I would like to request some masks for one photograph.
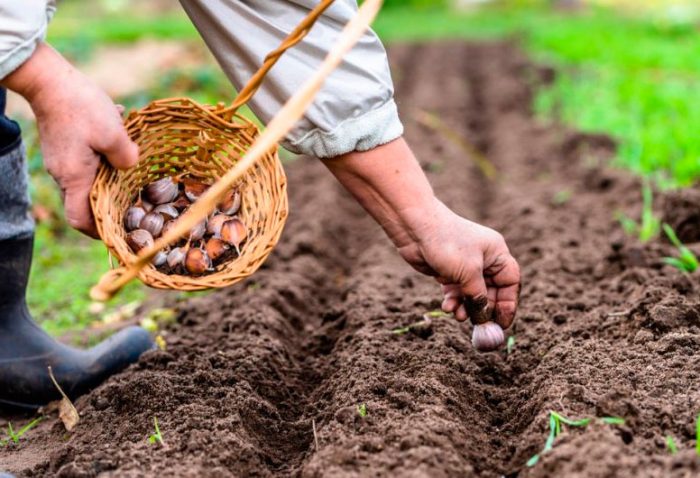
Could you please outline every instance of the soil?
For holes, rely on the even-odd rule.
[[[420,321],[422,314],[439,306],[439,286],[405,266],[379,229],[332,179],[319,161],[301,159],[287,166],[292,212],[283,239],[265,266],[242,285],[180,303],[178,322],[166,331],[167,351],[155,351],[76,402],[83,421],[68,435],[54,416],[45,420],[16,446],[0,448],[0,467],[24,476],[266,476],[551,477],[685,477],[700,474],[700,461],[694,451],[695,417],[700,409],[700,303],[698,275],[683,275],[660,260],[673,251],[665,241],[642,245],[624,235],[613,213],[619,210],[633,217],[639,213],[640,185],[633,177],[607,167],[615,146],[607,137],[578,133],[535,120],[530,109],[533,88],[549,73],[533,66],[509,43],[472,44],[459,42],[393,46],[389,51],[407,135],[441,199],[461,214],[502,231],[521,265],[524,279],[513,352],[475,353],[470,343],[470,327],[446,318],[433,319],[430,325],[402,335],[390,331]],[[531,469],[525,462],[545,446],[550,409],[571,418],[624,416],[625,425],[606,425],[596,420],[584,429],[564,426],[552,449]],[[683,234],[697,233],[697,207],[669,207],[697,196],[698,190],[664,199],[669,221],[696,221]],[[166,444],[162,448],[146,443],[156,415]],[[426,112],[437,115],[444,124],[433,128],[418,120]],[[672,456],[665,448],[665,436],[673,435],[680,451]],[[493,181],[481,174],[484,159],[496,169]],[[357,407],[364,402],[368,414],[361,418]]]

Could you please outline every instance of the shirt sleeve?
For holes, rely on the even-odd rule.
[[[393,86],[385,50],[376,34],[369,29],[330,76],[304,116],[288,134],[283,144],[289,150],[322,158],[333,157],[353,151],[365,151],[395,139],[404,133],[393,97]],[[263,62],[265,56],[279,45],[282,41],[317,4],[319,0],[179,0],[231,82],[239,90]],[[304,39],[285,53],[267,75],[261,87],[251,100],[249,106],[261,120],[267,123],[286,102],[316,70],[340,34],[343,27],[357,12],[356,0],[336,0],[317,21]]]
[[[0,80],[11,73],[26,61],[33,53],[38,43],[44,39],[48,23],[54,14],[56,7],[55,0],[0,0]]]

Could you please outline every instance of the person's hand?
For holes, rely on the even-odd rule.
[[[476,323],[495,321],[504,329],[509,328],[514,319],[517,306],[520,284],[520,273],[517,261],[512,257],[503,238],[498,232],[460,217],[438,202],[434,214],[416,230],[406,237],[415,238],[399,246],[399,251],[403,258],[418,271],[435,277],[442,286],[444,297],[442,305],[443,312],[454,313],[455,318],[461,322],[469,318]]]
[[[20,93],[29,101],[36,116],[45,167],[61,188],[64,203],[66,220],[71,226],[92,237],[98,237],[91,211],[88,197],[102,156],[116,168],[129,168],[138,162],[138,148],[129,138],[122,123],[121,112],[104,92],[47,45],[41,44],[30,59],[3,81],[3,85]]]

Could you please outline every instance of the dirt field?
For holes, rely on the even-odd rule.
[[[612,213],[617,210],[638,214],[640,185],[628,175],[603,168],[614,147],[610,140],[539,125],[530,115],[531,85],[552,73],[531,67],[511,45],[450,43],[394,47],[389,50],[407,134],[440,197],[463,215],[502,230],[523,269],[522,299],[513,353],[477,354],[470,345],[470,328],[445,318],[435,319],[429,329],[396,336],[391,329],[419,321],[422,313],[439,307],[439,288],[404,265],[379,230],[338,186],[318,161],[300,160],[288,166],[292,214],[281,243],[265,267],[245,284],[183,304],[178,324],[167,332],[168,350],[147,353],[138,364],[76,402],[83,420],[72,436],[65,433],[57,419],[47,419],[18,446],[0,449],[0,467],[24,476],[351,476],[690,477],[700,473],[700,461],[693,450],[695,417],[700,407],[700,281],[662,264],[660,258],[672,250],[661,242],[642,247],[624,236]],[[697,215],[700,191],[686,191],[665,199],[667,216],[689,242],[700,242]],[[625,425],[590,424],[586,429],[567,428],[533,469],[525,461],[542,449],[547,435],[549,409],[572,418],[622,416]],[[453,139],[456,131],[482,152],[498,173],[492,182],[480,174],[477,160]],[[421,110],[434,113],[455,131],[438,131],[420,122]],[[158,417],[167,447],[148,446],[152,416]],[[673,457],[665,449],[664,436],[673,435],[681,450]],[[356,409],[365,402],[368,416],[361,418]],[[318,449],[311,424],[316,424]]]

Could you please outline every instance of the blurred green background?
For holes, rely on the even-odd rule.
[[[488,39],[513,39],[535,61],[552,67],[558,72],[553,83],[538,92],[533,106],[540,121],[557,121],[585,131],[607,133],[620,144],[615,164],[651,178],[660,188],[687,186],[700,176],[700,108],[696,107],[700,98],[700,6],[698,2],[650,0],[618,1],[552,0],[548,1],[428,0],[387,0],[374,28],[385,42],[430,41],[446,38]],[[64,0],[50,26],[48,40],[127,107],[140,107],[155,97],[188,96],[204,102],[229,101],[235,93],[199,39],[198,34],[175,1],[164,0]],[[83,238],[64,225],[58,192],[44,171],[29,108],[14,98],[10,111],[24,126],[29,151],[35,216],[39,219],[34,268],[30,286],[30,307],[48,331],[57,335],[130,314],[147,296],[146,288],[134,283],[105,309],[89,302],[87,292],[108,265],[107,253],[101,243]]]

